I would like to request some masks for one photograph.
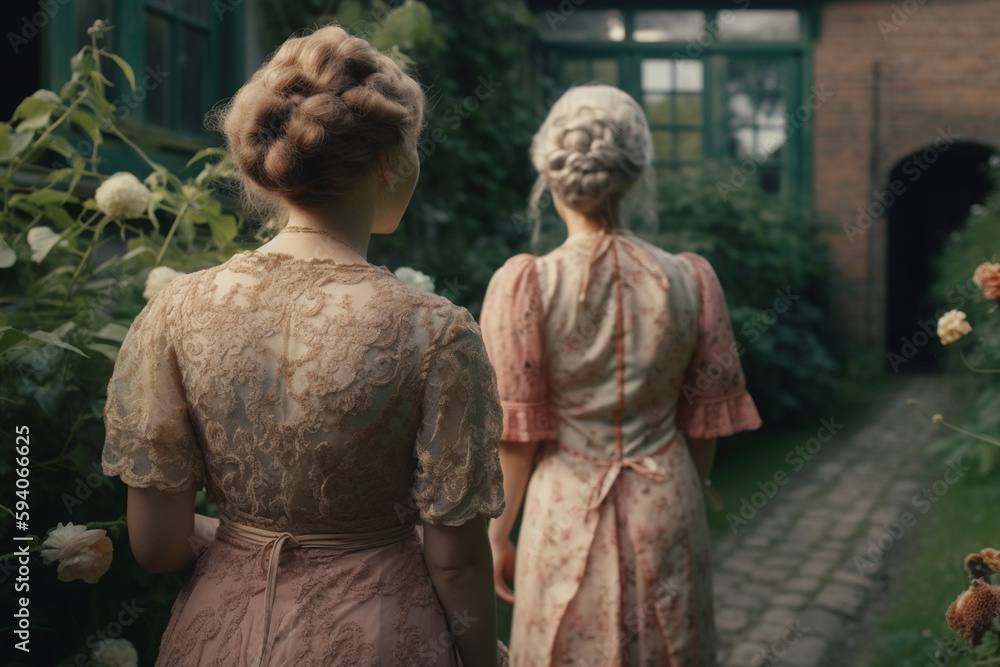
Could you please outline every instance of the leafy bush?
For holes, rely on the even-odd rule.
[[[977,266],[984,262],[1000,262],[1000,187],[1000,156],[994,156],[990,162],[995,187],[983,206],[974,208],[964,224],[946,244],[938,269],[939,276],[932,289],[932,298],[944,309],[956,309],[965,312],[973,330],[966,338],[948,346],[948,369],[963,378],[964,390],[969,396],[968,412],[962,417],[962,428],[974,434],[1000,434],[1000,369],[1000,356],[1000,314],[996,313],[997,303],[984,297],[972,279]],[[969,435],[955,433],[937,442],[932,450],[949,457],[961,456],[978,461],[980,474],[989,474],[1000,462],[1000,448]],[[970,368],[986,372],[970,372]]]
[[[840,329],[832,313],[837,271],[823,235],[827,228],[821,217],[811,209],[795,207],[769,196],[750,183],[721,196],[718,183],[728,183],[730,172],[725,165],[708,165],[703,168],[679,172],[661,177],[659,187],[660,229],[647,235],[653,242],[671,252],[691,251],[703,255],[714,267],[725,290],[735,335],[749,387],[766,424],[771,425],[813,415],[829,406],[835,394],[844,354]]]
[[[147,575],[135,562],[123,536],[125,486],[102,476],[100,464],[104,438],[103,413],[105,392],[120,344],[133,318],[143,306],[147,276],[155,266],[188,272],[222,262],[242,247],[236,240],[239,222],[212,195],[213,182],[229,173],[215,151],[205,151],[190,162],[201,167],[184,180],[151,160],[117,127],[101,66],[110,57],[134,86],[132,70],[124,60],[100,48],[100,38],[110,28],[99,22],[91,30],[92,42],[72,59],[72,79],[59,91],[40,90],[20,103],[9,122],[0,123],[0,276],[0,387],[0,421],[10,427],[7,436],[13,448],[15,427],[27,428],[30,448],[27,492],[4,502],[0,536],[7,545],[15,545],[11,535],[34,534],[33,552],[56,523],[86,524],[109,531],[115,548],[111,569],[95,584],[57,581],[55,568],[32,556],[30,590],[16,593],[12,580],[17,570],[17,559],[0,559],[4,605],[25,594],[30,598],[31,664],[77,664],[105,639],[123,635],[137,645],[140,664],[151,664],[182,578]],[[101,158],[105,144],[129,145],[148,167],[144,182],[129,174],[107,178]],[[0,485],[13,491],[17,477],[11,456],[0,459]],[[27,527],[15,526],[13,512],[28,516]]]

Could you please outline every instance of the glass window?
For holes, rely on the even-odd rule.
[[[765,191],[776,193],[782,191],[782,180],[787,164],[786,144],[788,140],[787,113],[789,90],[789,67],[787,61],[773,61],[731,60],[725,88],[729,130],[729,152],[731,157],[737,160],[751,159],[760,165],[760,182]]]
[[[650,59],[642,60],[640,72],[643,95],[642,99],[653,134],[654,144],[654,159],[657,164],[698,161],[703,158],[703,138],[702,134],[703,116],[704,64],[699,60]]]
[[[173,68],[170,56],[170,45],[171,27],[169,19],[152,12],[147,12],[145,26],[145,59],[147,67],[160,72],[171,72]],[[171,99],[169,77],[162,84],[152,86],[146,93],[146,117],[149,122],[161,125],[168,125],[170,121],[170,106]]]
[[[640,11],[635,13],[635,25],[633,33],[633,40],[640,42],[690,41],[701,37],[705,29],[705,13],[701,11]]]
[[[615,86],[619,86],[619,65],[616,59],[568,59],[563,61],[563,82],[567,87],[586,84],[599,83]]]
[[[800,12],[793,10],[748,10],[725,10],[718,13],[716,30],[719,39],[729,41],[745,40],[750,41],[786,41],[797,40],[801,38]]]
[[[542,38],[548,40],[580,40],[623,41],[625,37],[625,26],[622,13],[616,10],[602,11],[573,9],[566,11],[546,11],[540,15]]]

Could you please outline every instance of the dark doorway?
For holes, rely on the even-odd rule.
[[[936,316],[942,305],[930,303],[928,293],[935,276],[935,265],[946,240],[966,219],[972,206],[983,202],[992,188],[985,167],[994,150],[988,146],[966,143],[950,143],[943,131],[937,142],[903,159],[891,171],[888,191],[900,192],[886,209],[888,228],[887,287],[887,359],[892,372],[926,371],[936,369],[940,351],[935,334]]]

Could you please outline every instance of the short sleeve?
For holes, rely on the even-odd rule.
[[[753,399],[747,391],[724,294],[717,276],[706,259],[691,253],[683,253],[692,265],[699,289],[698,344],[686,371],[678,410],[677,424],[680,431],[691,438],[712,438],[730,435],[740,431],[760,428],[761,421]]]
[[[165,288],[152,299],[134,321],[123,342],[108,389],[104,416],[106,432],[102,463],[105,475],[120,477],[125,484],[135,487],[151,487],[170,492],[180,491],[205,480],[203,456],[191,424],[178,360],[170,333],[173,290]]]
[[[460,525],[479,515],[498,517],[504,509],[503,479],[499,461],[498,446],[501,427],[501,414],[494,373],[486,354],[479,328],[468,312],[463,309],[434,338],[425,356],[425,385],[422,406],[422,420],[417,436],[414,453],[417,465],[412,493],[420,517],[425,523],[455,526]]]
[[[544,313],[535,258],[527,253],[511,257],[494,275],[485,295],[480,318],[486,348],[496,371],[500,398],[503,410],[503,441],[528,442],[556,439],[557,423],[549,400],[547,367],[544,350]]]

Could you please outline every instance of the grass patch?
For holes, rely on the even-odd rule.
[[[973,470],[956,483],[913,529],[915,542],[907,544],[909,561],[906,572],[893,583],[892,604],[877,622],[874,656],[868,667],[922,667],[926,665],[955,667],[974,664],[969,658],[958,656],[953,647],[965,644],[945,623],[945,610],[965,587],[967,582],[962,563],[967,554],[991,546],[1000,546],[993,509],[1000,504],[1000,488],[995,477],[978,477]],[[934,656],[942,641],[946,650],[935,662]]]

